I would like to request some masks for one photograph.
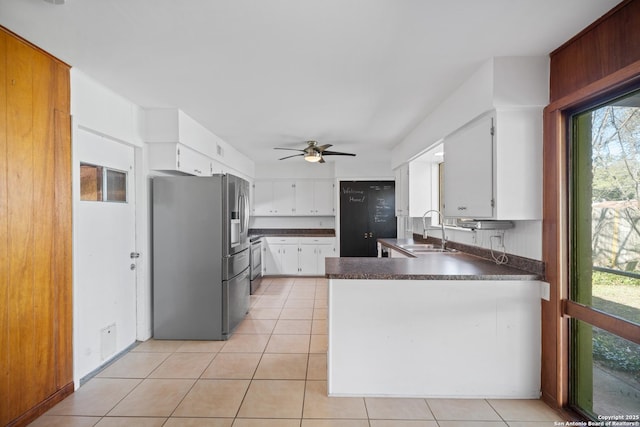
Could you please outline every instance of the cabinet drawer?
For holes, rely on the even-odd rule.
[[[317,245],[330,245],[334,244],[335,238],[333,237],[302,237],[304,238],[299,238],[299,243],[302,245],[310,244]]]
[[[297,245],[299,241],[299,237],[266,237],[266,240],[268,244],[293,244]]]

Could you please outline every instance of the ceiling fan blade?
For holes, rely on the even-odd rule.
[[[300,154],[297,154],[281,158],[278,160],[282,160],[294,157],[303,156],[304,156],[304,153]]]
[[[324,157],[323,159],[322,156],[318,163],[325,163]]]
[[[339,155],[352,156],[356,156],[356,154],[350,153],[339,152],[331,151],[325,151],[321,154],[324,156],[325,155]]]
[[[286,148],[276,147],[274,149],[279,150],[283,150],[298,151],[303,152],[305,151],[300,149]]]
[[[322,152],[328,148],[332,146],[332,144],[325,144],[321,146],[316,146],[315,149],[321,152]]]

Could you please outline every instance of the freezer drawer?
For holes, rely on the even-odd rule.
[[[248,266],[243,272],[229,280],[222,282],[223,299],[225,303],[223,305],[223,322],[222,329],[223,339],[228,339],[233,331],[244,318],[249,310],[250,300],[250,272]]]
[[[250,250],[246,249],[242,251],[233,255],[229,256],[223,258],[223,281],[238,275],[250,266]]]

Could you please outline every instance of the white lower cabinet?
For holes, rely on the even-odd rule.
[[[266,243],[263,247],[263,251],[264,275],[298,275],[298,238],[272,238],[270,237],[265,239]]]
[[[331,237],[320,237],[316,238],[308,237],[267,237],[263,246],[263,261],[264,269],[263,273],[265,276],[274,275],[290,275],[321,276],[325,274],[325,259],[326,257],[335,255],[335,238]]]
[[[323,276],[325,273],[325,258],[328,257],[335,256],[335,238],[301,238],[299,248],[299,274],[307,276]]]

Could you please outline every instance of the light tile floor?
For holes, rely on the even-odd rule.
[[[80,426],[114,427],[118,426],[213,427],[441,427],[496,427],[500,426],[523,427],[553,426],[555,421],[562,421],[560,415],[538,400],[498,400],[378,398],[356,398],[328,397],[326,392],[327,308],[327,280],[319,278],[266,278],[257,295],[252,296],[252,307],[247,317],[229,341],[145,341],[103,370],[74,393],[31,424],[33,427]]]

